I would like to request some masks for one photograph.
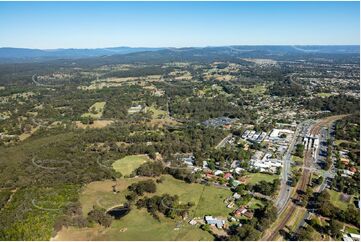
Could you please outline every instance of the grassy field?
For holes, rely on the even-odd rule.
[[[131,241],[134,240],[146,241],[165,240],[213,240],[213,237],[209,233],[202,230],[195,226],[191,226],[184,221],[180,222],[180,229],[175,229],[178,223],[177,221],[161,217],[161,221],[159,222],[152,217],[146,210],[133,209],[128,215],[119,220],[113,221],[111,227],[106,229],[97,227],[80,229],[72,228],[64,229],[57,234],[55,240],[120,240],[122,241],[127,240]]]
[[[316,96],[323,98],[329,97],[333,95],[334,94],[328,93],[324,93],[320,92],[322,93],[317,93]]]
[[[109,180],[93,182],[85,186],[81,192],[80,201],[82,205],[82,209],[84,216],[92,209],[94,205],[107,209],[114,206],[123,204],[126,201],[124,192],[121,192],[114,195],[112,186],[116,184],[116,189],[119,191],[125,191],[129,185],[142,179],[140,178],[130,178],[126,179],[120,179],[116,182]]]
[[[351,203],[353,199],[351,198],[349,202],[345,202],[340,199],[340,197],[341,193],[333,190],[327,189],[327,191],[330,195],[330,200],[332,204],[340,209],[345,210],[346,210],[348,205],[351,204]]]
[[[148,106],[147,111],[151,111],[152,113],[152,118],[155,119],[162,118],[166,118],[167,116],[167,111],[166,111],[159,109],[158,109],[153,106],[150,107],[149,108]]]
[[[137,168],[142,164],[151,160],[145,155],[131,155],[115,161],[112,166],[113,166],[114,170],[121,172],[123,176],[128,175],[129,175]]]
[[[163,183],[157,184],[157,190],[155,194],[150,194],[145,196],[160,195],[166,193],[173,195],[178,195],[181,203],[185,203],[191,201],[195,203],[190,212],[188,220],[172,219],[166,218],[161,216],[161,223],[154,219],[146,210],[133,208],[129,214],[119,220],[114,220],[110,228],[103,228],[99,227],[79,229],[75,228],[63,228],[53,240],[213,240],[213,237],[207,232],[203,231],[197,226],[192,226],[188,224],[189,219],[196,217],[201,217],[208,215],[227,217],[228,213],[233,210],[227,208],[224,199],[232,194],[229,190],[215,187],[198,184],[188,184],[165,174]],[[88,213],[94,205],[100,205],[105,208],[109,208],[121,204],[125,201],[125,190],[129,185],[142,179],[150,179],[138,177],[136,178],[118,179],[117,184],[117,188],[120,192],[115,195],[112,191],[112,186],[116,183],[110,180],[106,181],[92,182],[85,187],[80,196],[80,201],[82,205],[84,215]]]
[[[207,215],[207,214],[217,216],[224,216],[228,214],[231,210],[227,208],[225,203],[223,202],[225,198],[232,195],[230,191],[225,189],[208,186],[192,183],[193,184],[188,184],[182,181],[174,179],[175,178],[169,176],[165,176],[165,181],[157,186],[157,194],[161,194],[168,193],[172,195],[178,195],[180,199],[180,202],[187,202],[191,201],[195,203],[195,205],[191,210],[191,215],[193,211],[195,217]]]
[[[91,117],[95,119],[98,119],[102,117],[104,110],[104,109],[106,102],[96,102],[89,108],[88,113],[86,113],[82,114],[82,117]]]
[[[251,88],[241,88],[242,91],[250,93],[254,95],[258,95],[263,94],[265,93],[267,89],[266,86],[262,85],[257,85]]]
[[[165,174],[163,183],[157,184],[157,190],[155,194],[160,195],[167,193],[171,195],[178,195],[181,203],[194,202],[195,206],[192,207],[190,215],[199,216],[203,216],[209,214],[216,216],[225,216],[233,210],[227,208],[224,202],[225,198],[232,195],[232,194],[229,190],[210,186],[206,186],[194,183],[190,184],[183,182]],[[86,214],[92,209],[93,205],[97,205],[105,208],[109,208],[123,203],[126,201],[124,192],[130,184],[134,183],[140,180],[150,179],[143,177],[118,179],[117,183],[109,180],[105,181],[93,182],[87,185],[82,191],[80,199],[83,209],[83,213]],[[112,191],[112,185],[117,184],[116,189],[121,192],[114,194]]]
[[[268,182],[272,182],[275,178],[276,179],[280,177],[277,175],[271,175],[263,173],[250,173],[245,176],[246,181],[245,184],[249,184],[253,185],[263,180]]]
[[[114,122],[111,120],[93,120],[95,121],[91,124],[84,124],[79,121],[75,121],[75,124],[77,128],[83,128],[81,129],[92,128],[102,128],[106,127]]]

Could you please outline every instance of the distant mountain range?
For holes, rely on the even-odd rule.
[[[30,60],[33,61],[40,61],[52,59],[75,59],[91,57],[116,55],[147,51],[155,51],[163,49],[161,48],[146,48],[116,47],[106,48],[84,49],[77,49],[73,48],[69,49],[57,49],[45,50],[39,49],[17,48],[5,47],[0,49],[0,60],[4,60],[26,62]]]
[[[49,50],[18,48],[0,48],[0,63],[12,63],[41,62],[62,59],[66,60],[85,59],[100,57],[103,61],[116,59],[139,60],[143,58],[156,61],[159,58],[164,60],[165,57],[171,61],[178,61],[184,59],[199,59],[213,57],[215,58],[225,56],[239,58],[275,58],[290,55],[295,55],[332,54],[359,54],[360,47],[357,45],[336,45],[338,46],[324,45],[292,46],[282,45],[266,46],[249,45],[247,46],[231,46],[209,47],[172,48],[147,48],[117,47],[107,48],[85,49],[55,49]]]

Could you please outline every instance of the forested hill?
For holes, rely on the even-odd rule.
[[[142,48],[120,47],[107,48],[85,49],[62,49],[46,50],[18,48],[0,48],[0,63],[13,63],[36,62],[41,62],[53,60],[65,64],[64,60],[58,59],[82,59],[75,62],[79,64],[93,64],[99,61],[105,64],[115,61],[121,63],[127,62],[168,61],[205,61],[229,58],[272,58],[280,60],[298,56],[302,59],[314,58],[315,56],[329,58],[333,56],[339,56],[359,55],[359,46],[355,45],[339,46],[258,46],[253,46],[225,46],[221,47],[187,48]]]
[[[37,49],[17,48],[13,48],[5,47],[0,49],[0,63],[7,63],[30,62],[40,62],[49,60],[60,59],[74,59],[94,57],[101,56],[105,56],[125,54],[140,52],[145,51],[157,51],[163,48],[145,48],[141,47],[137,48],[125,47],[98,48],[92,49],[61,49],[45,50]]]

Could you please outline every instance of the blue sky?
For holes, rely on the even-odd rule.
[[[268,45],[289,44],[293,45],[328,44],[359,44],[360,28],[360,9],[359,2],[0,2],[0,47],[19,47],[48,49],[53,48],[88,48],[122,46],[142,47],[175,47],[198,46],[246,45]]]

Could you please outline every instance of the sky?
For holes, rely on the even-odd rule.
[[[192,47],[236,45],[304,45],[323,44],[337,45],[360,44],[360,7],[359,2],[0,2],[0,47],[13,47],[46,49],[63,48],[95,48],[124,46],[137,47]]]

